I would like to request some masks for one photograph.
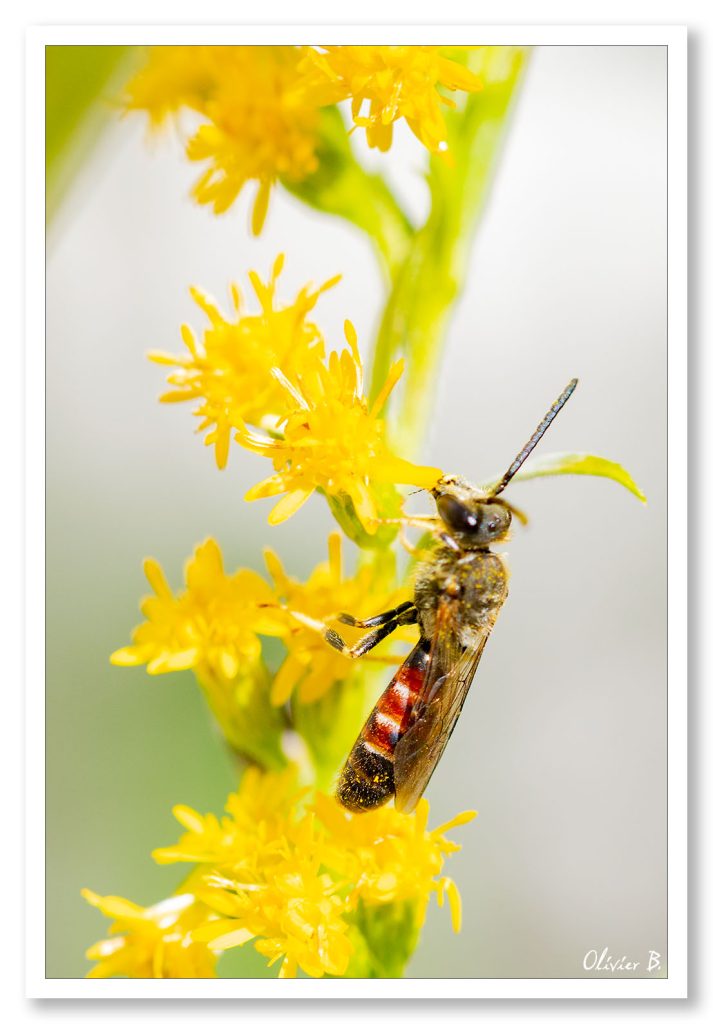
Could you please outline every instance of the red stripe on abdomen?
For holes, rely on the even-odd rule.
[[[401,666],[379,699],[363,730],[362,738],[386,756],[391,757],[396,744],[407,728],[414,703],[422,687],[425,673],[423,668],[415,667],[406,664]]]

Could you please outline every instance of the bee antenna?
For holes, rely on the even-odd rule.
[[[573,378],[548,411],[529,440],[517,455],[504,475],[491,492],[493,497],[503,491],[513,477],[518,471],[541,439],[551,424],[573,393],[578,383],[578,378]]]
[[[409,497],[417,494],[422,492],[426,489],[424,488],[418,488],[418,489],[408,492],[407,498],[408,497]]]

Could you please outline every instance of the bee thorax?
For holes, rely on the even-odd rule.
[[[459,639],[464,646],[470,643],[475,633],[490,627],[507,595],[507,570],[502,558],[488,550],[479,550],[463,555],[445,546],[437,550],[434,561],[424,564],[415,583],[414,602],[418,611],[419,620],[425,636],[430,639],[434,634],[436,614],[440,603],[446,598],[452,603],[453,619],[459,632]]]

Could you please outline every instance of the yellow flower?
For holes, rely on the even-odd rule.
[[[88,889],[83,889],[82,894],[88,902],[114,921],[109,930],[109,937],[94,944],[86,951],[87,959],[99,961],[88,973],[87,977],[98,978],[121,976],[132,978],[215,978],[216,954],[202,943],[192,942],[188,935],[192,929],[208,919],[209,912],[204,904],[198,902],[192,893],[184,893],[145,908],[118,896],[100,896]]]
[[[187,830],[175,846],[153,852],[158,863],[188,862],[206,866],[195,875],[192,890],[214,919],[196,925],[189,938],[217,952],[255,940],[255,948],[272,963],[281,958],[280,977],[294,977],[298,968],[314,977],[345,974],[354,948],[349,936],[355,910],[398,903],[415,903],[421,923],[431,892],[436,892],[440,904],[449,897],[455,930],[460,927],[460,905],[455,884],[441,873],[446,858],[461,847],[445,838],[444,832],[473,818],[473,812],[465,812],[439,828],[427,832],[428,804],[422,800],[414,814],[405,816],[388,807],[365,815],[351,816],[331,797],[297,788],[296,771],[263,774],[252,768],[245,772],[239,791],[229,797],[224,818],[201,814],[182,806],[173,811]]]
[[[229,795],[226,804],[227,815],[219,819],[213,814],[201,815],[187,806],[177,805],[173,810],[174,815],[186,830],[174,846],[157,849],[153,853],[154,859],[161,864],[184,862],[197,864],[246,865],[254,870],[258,861],[282,838],[285,820],[296,811],[298,801],[305,793],[297,788],[297,769],[293,766],[279,773],[263,773],[252,767],[244,772],[238,792]]]
[[[265,283],[252,271],[250,279],[260,306],[260,312],[251,314],[244,310],[237,286],[231,288],[235,314],[235,320],[227,318],[212,300],[195,288],[191,289],[192,297],[210,320],[199,343],[188,325],[183,325],[181,333],[189,354],[173,355],[160,352],[148,353],[154,362],[178,368],[167,376],[172,389],[162,396],[161,402],[202,401],[195,414],[202,418],[198,431],[212,428],[205,438],[205,443],[214,445],[217,465],[222,469],[227,465],[231,432],[239,420],[257,424],[270,419],[274,422],[288,411],[287,395],[270,370],[278,365],[288,374],[296,373],[311,361],[320,361],[324,355],[324,340],[316,324],[308,318],[321,294],[338,282],[339,277],[332,278],[319,288],[303,287],[290,305],[280,305],[276,300],[277,281],[284,265],[284,255],[276,258],[270,279]]]
[[[440,469],[415,465],[392,454],[385,439],[385,422],[379,414],[403,370],[403,359],[393,366],[381,391],[369,409],[363,394],[363,370],[353,325],[347,320],[344,330],[350,349],[331,353],[328,362],[307,366],[292,381],[278,368],[275,376],[284,385],[292,410],[283,418],[283,437],[278,438],[256,433],[243,423],[237,429],[236,440],[245,448],[272,459],[275,473],[246,493],[246,501],[283,493],[284,496],[270,512],[267,521],[273,525],[282,522],[295,513],[317,488],[340,499],[349,498],[365,529],[373,533],[377,525],[378,511],[373,485],[388,483],[407,483],[430,489],[443,474]]]
[[[322,870],[322,837],[315,834],[313,813],[300,810],[301,791],[297,789],[295,769],[279,774],[262,775],[255,769],[246,770],[238,793],[230,795],[226,805],[227,815],[219,820],[212,815],[203,816],[187,807],[176,807],[173,814],[188,830],[175,846],[154,851],[154,858],[160,863],[183,861],[214,866],[214,873],[205,875],[196,888],[197,897],[220,919],[198,927],[191,936],[194,941],[207,942],[212,950],[221,951],[257,938],[256,949],[267,957],[271,964],[282,957],[280,977],[294,977],[298,967],[312,976],[345,973],[352,947],[346,936],[349,924],[342,919],[347,907],[331,877]]]
[[[280,635],[285,628],[268,606],[274,601],[270,587],[258,574],[243,568],[231,576],[225,574],[220,550],[215,540],[209,539],[196,548],[193,557],[185,564],[186,590],[178,595],[173,594],[157,562],[148,558],[144,564],[146,576],[155,594],[144,599],[140,607],[147,620],[134,630],[132,645],[115,651],[111,656],[112,664],[123,666],[146,664],[149,674],[205,668],[225,679],[235,679],[241,667],[252,666],[261,654],[261,643],[258,635]]]
[[[215,213],[222,213],[230,207],[248,180],[256,180],[259,184],[252,215],[252,230],[256,234],[260,233],[267,210],[270,190],[280,177],[297,183],[316,170],[318,163],[315,151],[317,139],[318,111],[315,105],[297,92],[295,86],[300,55],[298,48],[287,46],[235,46],[232,62],[223,66],[217,86],[204,111],[209,120],[188,143],[187,154],[191,160],[209,161],[209,167],[195,185],[193,193],[198,202],[212,205]]]
[[[318,793],[314,796],[317,818],[327,830],[338,855],[329,865],[331,869],[355,878],[354,895],[368,905],[414,900],[419,908],[421,925],[431,892],[436,892],[439,905],[448,896],[454,931],[459,932],[461,924],[461,907],[459,893],[452,879],[441,875],[445,859],[462,848],[445,837],[445,831],[471,821],[477,814],[473,811],[465,811],[430,832],[426,829],[429,805],[425,799],[420,800],[413,814],[405,815],[388,805],[363,815],[347,812],[334,798]]]
[[[342,547],[340,534],[335,532],[329,536],[329,560],[316,567],[306,582],[302,583],[288,576],[276,554],[269,550],[265,552],[266,563],[274,582],[276,598],[290,610],[336,627],[349,642],[364,633],[337,622],[337,616],[346,609],[357,618],[373,615],[406,599],[407,591],[395,592],[392,575],[372,564],[360,566],[353,577],[344,578],[342,570]],[[338,681],[347,678],[358,665],[327,645],[319,633],[289,615],[286,619],[289,629],[281,638],[289,651],[273,682],[271,700],[276,705],[285,704],[297,686],[302,701],[307,704],[318,700]]]
[[[192,191],[198,202],[211,205],[216,213],[222,213],[231,206],[247,181],[255,181],[258,187],[252,213],[252,232],[260,233],[266,215],[271,189],[280,177],[296,183],[317,169],[316,145],[319,108],[315,103],[297,88],[297,67],[301,58],[299,48],[289,46],[186,47],[153,47],[147,64],[128,85],[123,103],[127,110],[146,110],[153,128],[160,125],[168,115],[188,106],[206,119],[186,145],[188,159],[209,164]]]
[[[175,114],[184,106],[200,111],[215,88],[221,64],[228,59],[232,47],[191,46],[156,46],[149,49],[147,62],[128,83],[124,90],[123,105],[127,111],[143,111],[148,114],[150,127],[155,130],[161,127],[169,116]]]
[[[429,150],[436,153],[447,151],[447,130],[440,106],[455,104],[438,90],[439,85],[451,90],[459,89],[472,92],[482,88],[481,80],[464,66],[444,56],[439,46],[341,46],[309,47],[302,68],[306,74],[306,89],[312,88],[323,103],[332,103],[351,97],[353,119],[356,126],[365,127],[368,144],[385,152],[391,147],[394,121],[403,116],[412,131]],[[368,103],[367,113],[361,112],[364,103]]]
[[[217,876],[213,886],[199,889],[198,896],[215,913],[222,915],[222,919],[198,927],[193,934],[194,940],[207,942],[210,949],[218,952],[257,938],[255,949],[266,956],[270,965],[282,958],[279,977],[295,977],[298,967],[312,977],[345,974],[353,947],[347,936],[349,925],[344,916],[348,906],[338,892],[339,886],[323,869],[319,843],[312,834],[315,820],[309,815],[285,837],[273,856],[266,856],[255,872],[245,868],[231,872],[232,878]]]

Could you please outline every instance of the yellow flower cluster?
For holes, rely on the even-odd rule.
[[[454,102],[438,91],[439,85],[451,90],[477,91],[483,88],[481,80],[466,67],[444,55],[441,48],[433,46],[400,45],[396,46],[339,46],[309,47],[302,67],[312,69],[306,80],[325,104],[350,99],[354,124],[365,128],[368,144],[383,151],[391,147],[394,122],[403,117],[417,138],[433,153],[442,153],[447,150],[447,130],[441,109],[443,105],[454,106]]]
[[[259,182],[252,214],[252,230],[256,235],[261,231],[267,211],[271,189],[280,177],[296,183],[316,170],[318,165],[316,154],[318,113],[313,105],[302,102],[295,89],[299,51],[293,47],[259,46],[234,47],[229,62],[220,61],[214,89],[203,110],[208,120],[188,142],[187,155],[191,160],[208,163],[208,167],[196,184],[193,193],[198,202],[210,205],[218,215],[231,206],[248,180]]]
[[[328,537],[329,560],[317,566],[305,583],[288,576],[274,551],[264,552],[273,585],[246,568],[227,576],[218,544],[212,538],[199,545],[185,567],[186,590],[174,595],[159,565],[147,558],[144,569],[155,594],[142,600],[141,608],[147,619],[134,630],[131,644],[112,653],[110,661],[119,667],[145,664],[150,675],[193,669],[199,677],[230,681],[242,673],[255,672],[261,649],[261,636],[280,637],[287,654],[271,685],[271,704],[283,705],[297,689],[304,704],[321,698],[336,682],[348,678],[357,666],[327,645],[320,634],[292,615],[293,611],[336,627],[338,615],[346,609],[357,616],[375,614],[404,600],[406,593],[395,589],[391,571],[363,564],[352,577],[342,573],[341,536],[335,532]],[[351,627],[338,626],[348,637]]]
[[[188,938],[217,952],[255,940],[255,948],[273,963],[281,959],[280,977],[295,977],[298,968],[314,977],[345,974],[353,950],[350,914],[356,909],[414,900],[422,921],[431,892],[436,892],[440,904],[449,895],[454,929],[460,928],[460,907],[455,883],[441,874],[446,858],[461,847],[446,838],[445,832],[474,818],[474,812],[465,812],[431,832],[427,830],[428,804],[422,800],[415,814],[406,816],[386,807],[364,816],[354,816],[339,806],[333,798],[296,789],[294,772],[264,775],[251,768],[245,774],[239,791],[229,797],[224,818],[200,814],[184,806],[173,811],[186,830],[175,845],[154,851],[154,858],[161,864],[181,862],[201,865],[192,891],[214,918],[195,927]]]
[[[206,444],[214,444],[217,464],[222,468],[227,464],[231,433],[243,448],[272,459],[275,473],[247,491],[246,500],[278,495],[283,496],[267,516],[273,526],[291,517],[316,490],[350,504],[367,532],[373,533],[378,525],[379,510],[376,492],[381,485],[401,483],[431,489],[442,475],[440,468],[416,465],[394,455],[388,447],[383,409],[404,368],[402,360],[393,365],[379,394],[369,408],[364,392],[363,367],[353,324],[346,320],[345,331],[348,349],[325,356],[324,338],[308,316],[322,293],[338,281],[335,277],[318,289],[302,288],[292,305],[280,306],[275,298],[276,284],[284,262],[280,255],[266,284],[254,273],[249,275],[262,309],[258,315],[242,314],[238,288],[232,288],[237,320],[231,323],[210,300],[194,289],[193,295],[210,320],[200,343],[187,325],[181,330],[189,355],[150,352],[151,360],[177,368],[167,377],[172,389],[162,396],[163,402],[198,401],[199,430],[208,430]]]
[[[257,235],[263,226],[272,187],[280,177],[297,182],[318,168],[316,155],[318,110],[314,103],[305,103],[295,89],[300,52],[295,46],[257,46],[211,47],[152,47],[146,66],[137,73],[125,90],[124,105],[127,110],[145,110],[153,127],[160,125],[167,115],[187,107],[202,116],[204,122],[189,139],[186,149],[189,159],[208,164],[192,192],[198,202],[212,206],[217,214],[229,209],[248,180],[258,184],[252,212],[252,230]]]
[[[207,669],[227,679],[235,679],[240,668],[253,665],[262,653],[259,635],[280,635],[286,631],[272,608],[274,597],[271,588],[258,574],[247,569],[240,569],[231,576],[225,574],[220,548],[214,539],[208,539],[196,549],[186,566],[186,591],[174,596],[158,563],[150,558],[145,561],[144,569],[155,594],[142,600],[141,609],[147,620],[135,629],[131,645],[115,651],[111,656],[112,664],[122,666],[146,665],[151,675],[188,669]]]
[[[114,920],[109,929],[109,936],[91,946],[86,953],[88,959],[98,961],[86,976],[92,978],[123,976],[133,978],[215,978],[216,954],[205,946],[191,941],[189,937],[192,930],[208,918],[210,911],[189,892],[181,893],[152,906],[144,908],[122,897],[114,896],[102,897],[88,889],[83,889],[82,894],[89,903]]]
[[[208,165],[192,190],[197,202],[210,205],[217,214],[228,210],[249,180],[258,183],[252,213],[252,231],[258,235],[264,223],[272,188],[279,179],[296,184],[318,170],[319,108],[350,98],[355,125],[365,127],[369,144],[385,151],[390,147],[394,121],[403,117],[417,137],[432,152],[442,152],[448,147],[441,105],[452,104],[437,88],[471,91],[482,87],[479,79],[465,67],[444,55],[443,48],[424,46],[342,46],[320,47],[270,46],[163,46],[150,49],[147,63],[126,86],[123,103],[127,111],[146,111],[152,128],[160,127],[168,116],[186,108],[198,113],[204,120],[186,144],[188,158]],[[368,113],[360,112],[366,102]]]
[[[458,891],[452,879],[441,875],[446,857],[460,850],[460,846],[445,837],[446,832],[473,819],[477,812],[465,811],[432,831],[427,830],[429,804],[423,798],[413,814],[403,815],[389,805],[364,814],[353,814],[345,810],[335,799],[317,792],[314,805],[316,816],[330,837],[330,849],[326,856],[330,869],[341,876],[355,879],[353,893],[366,905],[380,905],[393,902],[414,901],[418,909],[418,927],[422,925],[430,895],[434,891],[440,906],[448,897],[454,931],[461,931],[461,905]]]
[[[302,583],[287,575],[277,555],[269,550],[265,552],[266,563],[273,580],[276,599],[291,611],[337,628],[349,643],[361,633],[337,621],[339,613],[347,610],[356,617],[367,617],[398,604],[407,598],[407,589],[394,590],[393,573],[372,563],[361,565],[353,576],[343,576],[341,535],[335,532],[328,539],[329,559],[315,568],[306,582]],[[281,638],[287,649],[287,656],[274,678],[271,697],[275,705],[285,704],[298,685],[301,702],[306,704],[319,700],[336,682],[347,678],[357,666],[326,643],[321,635],[305,625],[297,618],[290,616],[290,630]]]
[[[222,469],[227,465],[232,430],[241,422],[272,425],[289,410],[285,391],[272,373],[273,367],[280,367],[288,375],[299,374],[304,366],[324,359],[324,340],[317,325],[308,318],[321,295],[339,281],[334,277],[318,288],[303,287],[292,303],[283,306],[276,298],[277,282],[285,263],[282,254],[275,261],[270,278],[264,283],[254,271],[248,275],[261,309],[256,313],[246,312],[237,284],[230,287],[236,319],[227,318],[212,300],[196,288],[191,289],[191,295],[210,321],[199,342],[188,325],[183,325],[181,331],[188,354],[174,355],[155,351],[148,354],[152,361],[177,368],[166,378],[172,389],[161,397],[162,402],[200,401],[194,414],[202,419],[198,431],[210,429],[204,443],[214,446],[217,465]]]
[[[349,498],[366,532],[374,532],[378,524],[378,510],[372,485],[391,483],[408,483],[430,490],[443,475],[439,468],[417,465],[395,456],[389,449],[385,435],[386,424],[380,414],[403,369],[403,360],[393,366],[381,391],[369,408],[363,392],[363,368],[353,325],[346,320],[345,334],[349,348],[339,353],[331,352],[328,360],[305,366],[302,373],[293,382],[278,368],[277,377],[287,393],[291,408],[280,424],[282,436],[275,437],[257,433],[244,424],[237,429],[236,440],[246,449],[272,459],[275,473],[248,491],[246,500],[284,494],[268,515],[268,522],[275,525],[292,516],[316,490],[338,498]]]
[[[215,89],[221,66],[230,62],[231,47],[192,46],[157,46],[149,50],[147,60],[126,85],[123,94],[123,107],[128,112],[146,112],[151,128],[155,130],[162,128],[170,116],[176,114],[184,107],[200,112]]]

